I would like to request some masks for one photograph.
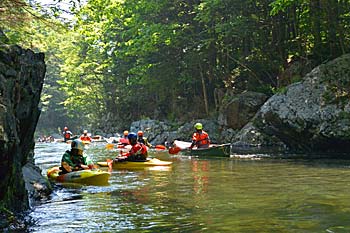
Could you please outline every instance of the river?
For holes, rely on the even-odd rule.
[[[350,232],[350,161],[318,159],[313,160],[289,159],[273,159],[266,155],[259,159],[253,155],[240,158],[197,159],[182,155],[169,155],[168,153],[154,152],[150,155],[161,159],[174,161],[169,169],[113,170],[108,186],[77,186],[54,184],[54,191],[48,200],[43,201],[32,209],[30,217],[34,223],[29,230],[33,232],[188,232]],[[64,151],[69,149],[69,145],[62,143],[42,143],[35,146],[35,161],[45,175],[48,168],[58,164]],[[95,161],[101,161],[115,156],[115,152],[106,149],[104,144],[91,144],[85,152]]]

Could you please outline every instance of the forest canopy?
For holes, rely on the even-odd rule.
[[[246,91],[262,92],[269,95],[288,84],[300,80],[301,74],[282,80],[283,74],[293,62],[300,62],[305,66],[313,67],[350,51],[350,0],[341,1],[327,0],[277,0],[273,1],[221,0],[182,1],[178,0],[111,0],[67,1],[69,8],[61,10],[56,3],[42,7],[38,2],[19,0],[2,0],[0,4],[0,28],[12,42],[35,50],[45,52],[48,69],[46,76],[42,104],[43,111],[39,126],[45,129],[54,129],[69,124],[78,128],[81,124],[111,131],[123,129],[132,121],[148,118],[183,122],[198,118],[215,117],[217,108],[217,91],[240,93]],[[67,14],[67,9],[72,16],[68,19],[62,20],[62,13]]]

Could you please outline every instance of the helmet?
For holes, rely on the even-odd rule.
[[[134,133],[132,132],[128,134],[128,138],[129,142],[131,145],[135,145],[137,142],[137,135]]]
[[[129,133],[126,129],[123,133],[124,136],[128,136]]]
[[[72,149],[75,149],[83,151],[84,149],[84,145],[81,140],[76,139],[72,141],[71,146]]]
[[[137,135],[141,137],[142,135],[143,137],[143,131],[139,131],[138,130]]]
[[[133,139],[137,139],[137,135],[135,133],[131,132],[128,134],[128,138],[129,140]]]
[[[67,128],[65,125],[64,130],[68,130],[68,126]]]
[[[83,133],[86,134],[89,132],[86,130],[84,130]]]
[[[198,130],[202,130],[203,128],[202,124],[200,123],[196,123],[194,126],[194,128]]]

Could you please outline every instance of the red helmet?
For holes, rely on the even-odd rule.
[[[141,137],[142,135],[143,137],[143,131],[138,131],[137,135]]]
[[[64,127],[64,130],[68,130],[68,127]]]

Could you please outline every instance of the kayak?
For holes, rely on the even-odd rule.
[[[91,144],[91,141],[86,140],[82,140],[82,142],[84,145],[88,145]]]
[[[170,154],[175,154],[181,151],[182,151],[193,156],[199,156],[218,157],[230,157],[231,151],[231,143],[223,144],[212,144],[207,148],[193,148],[192,150],[188,150],[191,144],[192,143],[176,140],[174,142],[174,147],[168,150]]]
[[[191,156],[199,156],[218,157],[230,157],[231,148],[231,144],[229,142],[228,144],[214,145],[213,145],[208,148],[195,148],[190,151]]]
[[[47,170],[47,175],[50,180],[62,183],[76,183],[90,185],[107,185],[110,175],[110,173],[105,171],[97,170],[99,169],[93,170],[85,170],[75,171],[65,174],[59,175],[60,170],[58,166],[56,166],[51,168]]]
[[[154,159],[149,159],[145,161],[127,161],[114,163],[112,164],[113,168],[117,169],[118,168],[140,168],[156,166],[168,166],[172,164],[172,162],[168,161],[163,161],[156,158],[152,158]],[[108,162],[97,162],[97,166],[98,165],[102,167],[108,167]]]

